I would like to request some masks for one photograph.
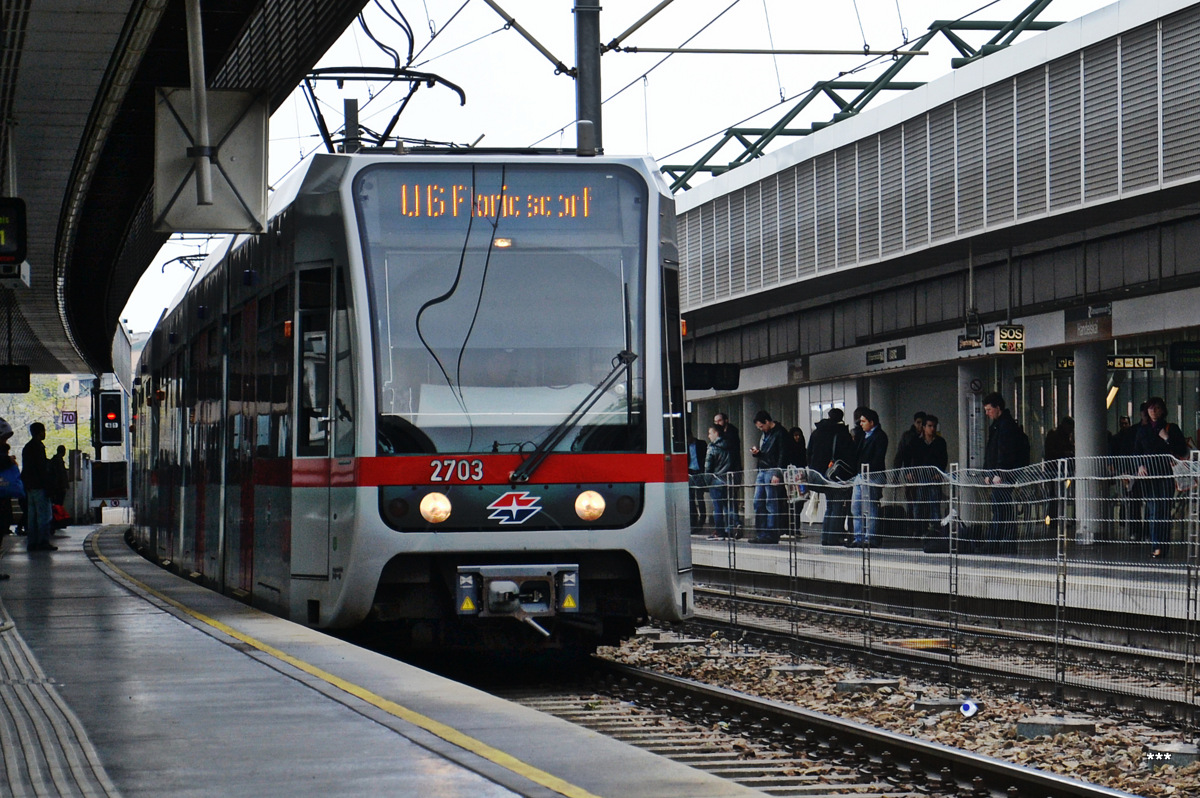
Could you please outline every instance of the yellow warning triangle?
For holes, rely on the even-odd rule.
[[[563,602],[562,609],[575,609],[577,605],[572,595],[568,594],[565,598]]]
[[[465,597],[460,609],[460,611],[467,612],[472,612],[476,610],[476,608],[471,598],[469,596]]]

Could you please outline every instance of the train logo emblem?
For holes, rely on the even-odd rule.
[[[533,496],[524,491],[510,491],[502,495],[486,507],[492,512],[488,519],[499,521],[500,525],[517,525],[522,524],[541,511],[542,507],[538,503],[541,497]]]

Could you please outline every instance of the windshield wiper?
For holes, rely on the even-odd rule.
[[[612,371],[595,386],[583,400],[539,443],[530,456],[511,474],[511,482],[516,483],[527,483],[532,475],[551,452],[594,405],[598,400],[617,380],[622,370],[630,367],[637,358],[636,354],[628,350],[623,350],[615,357]]]

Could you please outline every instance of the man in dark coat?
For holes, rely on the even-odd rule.
[[[813,479],[819,483],[825,478],[838,481],[852,476],[848,461],[853,459],[853,449],[854,443],[849,430],[844,421],[844,410],[835,407],[828,410],[828,417],[817,423],[809,439],[807,452],[809,465],[817,474]],[[827,487],[826,492],[826,510],[822,528],[821,545],[839,545],[845,535],[850,496],[849,489]],[[847,467],[842,471],[830,472],[831,466],[837,461],[847,462]]]
[[[738,428],[730,422],[727,414],[721,410],[714,415],[713,423],[719,431],[730,457],[730,469],[727,485],[727,496],[729,516],[728,521],[730,528],[735,529],[742,527],[740,512],[742,498],[742,487],[745,483],[743,472],[743,460],[742,445]]]
[[[917,534],[927,534],[933,531],[942,517],[942,481],[948,468],[948,453],[946,441],[938,432],[939,418],[927,413],[923,423],[923,435],[912,444],[912,464],[915,476],[916,499],[910,503]]]
[[[725,539],[741,535],[729,525],[728,493],[726,484],[731,470],[731,458],[718,428],[715,424],[709,427],[707,435],[708,439],[704,469],[705,476],[713,509],[714,533],[709,539]]]
[[[790,435],[782,425],[774,421],[767,411],[761,410],[755,415],[755,426],[762,433],[759,445],[751,448],[751,454],[756,458],[758,467],[755,483],[754,505],[756,518],[756,535],[752,542],[761,543],[777,543],[783,530],[788,526],[783,514],[785,510],[783,472],[787,464],[787,457]]]
[[[1013,501],[1012,470],[1028,465],[1028,456],[1025,435],[1008,410],[1003,396],[997,391],[983,397],[984,413],[990,422],[985,451],[984,466],[989,472],[985,478],[988,484],[994,486],[989,500],[992,506],[992,518],[987,538],[989,552],[1015,552],[1016,530],[1016,515]]]
[[[22,466],[21,477],[27,496],[27,516],[26,520],[27,548],[29,552],[58,550],[50,541],[53,520],[49,495],[50,477],[44,441],[46,436],[45,427],[39,422],[33,422],[29,428],[31,439],[22,450]]]

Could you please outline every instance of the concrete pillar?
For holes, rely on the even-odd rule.
[[[750,453],[750,447],[758,445],[761,434],[754,424],[754,418],[759,409],[763,409],[763,394],[743,394],[742,398],[742,461],[744,465],[743,483],[748,487],[742,493],[741,499],[743,524],[748,530],[754,517],[753,508],[753,492],[757,471],[756,467],[757,461]]]
[[[986,437],[986,421],[982,409],[982,397],[994,389],[986,384],[986,365],[983,360],[962,362],[958,367],[958,451],[949,453],[951,462],[958,462],[962,468],[981,468],[983,464]]]
[[[1074,403],[1076,470],[1076,544],[1091,544],[1102,531],[1104,506],[1102,495],[1104,486],[1101,481],[1102,469],[1097,458],[1108,454],[1106,422],[1107,364],[1106,359],[1107,351],[1105,343],[1089,343],[1076,347],[1074,357]]]
[[[982,468],[985,452],[987,420],[983,413],[982,398],[993,389],[987,382],[987,364],[981,358],[959,364],[957,393],[958,411],[958,452],[949,452],[951,463],[958,462],[962,469]],[[959,514],[965,524],[983,525],[990,516],[985,489],[978,486],[976,480],[967,478],[960,488]]]

